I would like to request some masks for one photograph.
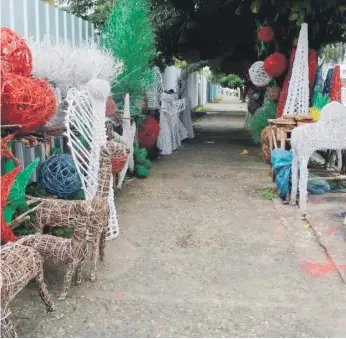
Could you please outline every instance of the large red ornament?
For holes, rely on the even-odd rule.
[[[341,81],[340,70],[340,66],[338,65],[336,66],[335,66],[333,74],[332,82],[330,94],[330,100],[332,101],[336,101],[342,103],[341,98],[341,92],[342,86]]]
[[[18,174],[22,169],[21,167],[18,167],[7,173],[5,175],[1,176],[1,239],[2,243],[13,242],[17,240],[17,238],[13,233],[11,229],[4,219],[4,208],[7,202],[7,200],[10,190],[14,183],[15,179]]]
[[[24,40],[20,36],[10,29],[6,27],[1,27],[1,48],[0,46],[1,53],[1,61],[5,71],[25,76],[29,76],[32,71],[32,55],[29,48]]]
[[[286,102],[288,91],[289,84],[291,77],[294,60],[296,51],[295,47],[291,52],[289,64],[289,69],[285,79],[281,90],[279,102],[278,104],[276,113],[277,117],[281,117],[284,111],[284,109]]]
[[[115,117],[116,115],[116,105],[115,101],[112,98],[108,97],[106,105],[106,117],[110,117],[108,118]]]
[[[144,123],[139,127],[138,132],[138,139],[141,148],[148,148],[152,147],[155,143],[158,137],[160,129],[159,123],[157,121],[153,116],[147,116],[147,117]]]
[[[310,49],[309,52],[309,83],[310,91],[311,95],[315,84],[315,83],[317,71],[317,60],[318,58],[316,50]],[[312,95],[311,96],[312,98]]]
[[[264,69],[267,74],[273,78],[276,78],[280,76],[284,73],[287,68],[288,64],[286,56],[281,53],[275,53],[266,58],[264,62]]]
[[[268,26],[261,28],[258,33],[258,36],[259,40],[265,43],[267,43],[271,42],[274,38],[274,33],[273,29],[269,26]]]
[[[54,92],[46,81],[36,78],[30,78],[10,73],[6,73],[3,79],[1,98],[2,104],[2,113],[1,120],[2,124],[18,124],[24,126],[17,132],[22,133],[26,133],[34,131],[37,127],[45,125],[55,113],[56,109],[56,98]]]

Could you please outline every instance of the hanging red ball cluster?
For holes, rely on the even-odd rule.
[[[276,78],[281,76],[286,70],[288,66],[288,62],[286,57],[284,54],[280,53],[275,53],[266,58],[264,62],[264,69],[267,74],[273,78]]]
[[[33,131],[38,127],[46,124],[56,111],[56,98],[54,92],[46,81],[36,78],[32,78],[26,77],[12,73],[6,73],[3,78],[1,100],[2,98],[2,111],[1,120],[2,124],[18,124],[23,126],[19,132],[23,133],[28,133]]]
[[[138,139],[141,148],[148,148],[152,147],[155,143],[158,137],[160,129],[159,123],[157,121],[153,116],[147,116],[147,117],[144,123],[139,127],[138,132]]]
[[[116,115],[116,109],[117,107],[115,102],[112,98],[108,97],[106,104],[106,117],[110,117],[108,118],[115,117]]]
[[[9,72],[25,76],[29,76],[32,71],[32,55],[30,50],[26,43],[20,36],[10,29],[6,27],[2,27],[0,35],[1,39],[1,62],[5,72]]]
[[[269,43],[269,42],[273,41],[274,37],[274,33],[273,29],[269,26],[268,26],[261,28],[258,32],[258,39],[261,41],[265,43]]]

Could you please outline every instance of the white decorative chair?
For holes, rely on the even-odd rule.
[[[158,67],[156,67],[152,70],[155,72],[155,79],[148,89],[147,91],[148,105],[149,109],[160,109],[161,105],[161,97],[163,93],[163,80],[162,76]]]
[[[178,94],[170,94],[162,93],[162,106],[160,116],[160,130],[157,142],[157,146],[161,151],[161,155],[169,155],[182,144],[180,142],[188,137],[188,132],[183,124],[180,119],[180,113],[186,109],[185,99],[178,99]]]
[[[291,138],[291,143],[293,156],[292,169],[292,181],[291,204],[296,204],[297,199],[298,179],[299,177],[300,210],[304,215],[306,212],[307,203],[308,163],[309,159],[314,152],[318,150],[327,150],[325,149],[341,150],[346,149],[346,108],[341,104],[337,102],[331,102],[322,109],[320,119],[318,122],[297,127],[292,131]]]

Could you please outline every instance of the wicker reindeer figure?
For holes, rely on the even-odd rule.
[[[37,248],[42,254],[45,259],[53,259],[57,262],[65,263],[69,265],[65,278],[63,290],[60,299],[65,299],[72,278],[73,272],[77,269],[77,283],[81,282],[81,269],[85,257],[87,241],[86,238],[86,231],[92,232],[92,266],[90,278],[93,282],[96,278],[97,255],[99,249],[100,259],[104,260],[105,244],[105,240],[108,228],[109,212],[109,206],[108,202],[112,179],[111,158],[123,153],[124,151],[129,152],[129,148],[112,140],[107,142],[101,149],[100,160],[99,177],[97,191],[95,197],[89,201],[71,201],[51,199],[52,200],[44,199],[36,212],[37,220],[36,226],[38,230],[42,231],[44,227],[67,227],[75,229],[75,234],[70,243],[65,239],[43,235],[36,235],[25,238],[28,240],[20,240]],[[61,244],[64,239],[64,252],[58,252],[58,256],[55,256],[57,244]],[[48,240],[50,245],[47,248]]]
[[[59,300],[65,300],[74,274],[76,274],[76,282],[78,285],[81,281],[81,271],[87,252],[87,224],[90,214],[92,214],[92,208],[88,202],[82,201],[67,201],[52,199],[45,199],[40,205],[37,214],[39,224],[48,225],[52,227],[61,226],[69,227],[73,226],[74,230],[74,235],[69,239],[46,234],[38,234],[26,236],[20,239],[18,243],[35,248],[42,256],[45,261],[54,263],[67,265],[67,269],[65,275],[62,289]]]
[[[1,247],[1,274],[0,278],[1,296],[1,337],[16,337],[16,333],[9,316],[10,315],[9,304],[14,298],[32,279],[36,278],[37,287],[40,295],[46,306],[48,312],[54,311],[55,306],[48,292],[43,275],[43,261],[41,256],[35,249],[15,243],[9,243]]]

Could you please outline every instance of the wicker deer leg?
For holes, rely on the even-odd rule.
[[[100,260],[104,260],[105,254],[106,238],[107,230],[104,230],[102,233],[100,240],[99,250]]]
[[[73,262],[68,265],[64,278],[64,280],[61,293],[58,299],[60,301],[65,300],[68,293],[69,287],[70,289],[72,279],[76,271],[76,266],[77,266],[75,262]]]
[[[90,279],[91,281],[95,281],[96,277],[97,265],[97,256],[100,244],[100,242],[101,234],[98,232],[94,232],[93,236],[92,247],[92,256],[91,260],[92,262],[92,266],[91,270]]]
[[[82,278],[82,270],[85,260],[85,256],[78,264],[76,269],[76,273],[75,280],[77,285],[81,284]],[[87,252],[87,246],[85,249],[85,252]]]
[[[2,312],[7,315],[2,318],[1,319],[1,337],[4,338],[16,338],[17,336],[17,334],[15,330],[12,322],[9,316],[11,313],[9,309],[5,310],[5,309],[3,310],[8,312]]]
[[[55,306],[49,293],[48,292],[47,286],[44,281],[43,265],[43,261],[41,261],[40,266],[40,271],[37,277],[36,278],[36,285],[40,296],[46,306],[47,312],[53,312],[55,308]]]

